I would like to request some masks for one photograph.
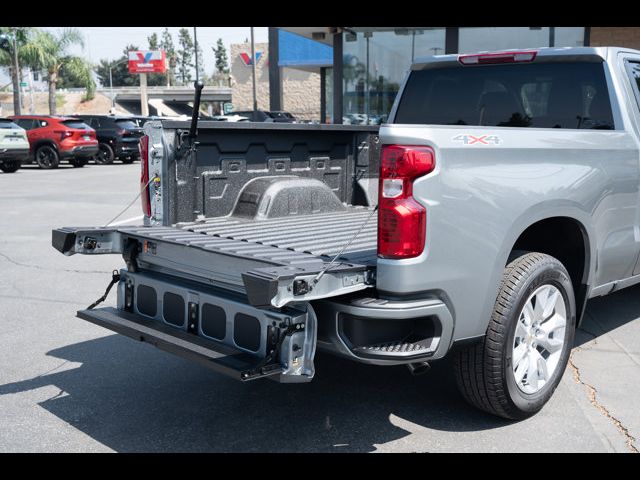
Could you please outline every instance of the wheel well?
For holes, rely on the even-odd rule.
[[[34,155],[37,150],[37,149],[45,145],[53,147],[58,153],[58,146],[53,141],[49,140],[41,140],[34,145],[33,149]]]
[[[532,251],[548,254],[559,260],[566,268],[570,276],[574,290],[576,305],[576,320],[579,325],[583,315],[587,298],[587,284],[589,268],[589,246],[587,233],[581,223],[570,217],[552,217],[535,223],[527,228],[520,236],[515,243],[512,252],[516,250]]]

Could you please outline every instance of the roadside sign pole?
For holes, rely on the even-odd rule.
[[[256,61],[255,52],[254,31],[254,27],[251,27],[251,55],[252,77],[252,82],[253,104],[253,113],[252,120],[257,122],[257,105],[256,82]]]
[[[142,116],[148,116],[149,114],[148,102],[147,87],[147,73],[140,73],[140,86],[141,104],[141,108]]]

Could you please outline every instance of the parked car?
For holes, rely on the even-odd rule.
[[[143,131],[134,120],[129,117],[119,116],[97,115],[78,115],[78,117],[86,121],[88,125],[95,129],[99,144],[98,146],[99,150],[94,159],[97,164],[109,164],[117,159],[126,164],[131,163],[139,158],[139,140],[143,133]]]
[[[29,157],[29,142],[27,136],[26,131],[11,120],[6,118],[0,118],[0,170],[6,173],[13,173],[19,169],[23,161],[27,161]]]
[[[157,116],[131,116],[127,117],[122,117],[133,121],[138,127],[142,128],[146,122],[150,121],[151,120],[158,120],[163,118],[165,117]]]
[[[34,115],[9,116],[18,125],[27,131],[27,135],[30,145],[30,154],[28,162],[34,161],[43,169],[57,168],[61,160],[67,161],[75,167],[82,167],[98,152],[98,144],[95,131],[80,119],[74,117]]]
[[[640,130],[640,51],[626,48],[578,47],[423,57],[413,63],[384,126],[333,125],[280,127],[256,123],[245,129],[210,122],[199,127],[197,139],[180,137],[176,130],[189,131],[189,124],[160,121],[146,127],[141,143],[144,226],[59,228],[53,231],[52,245],[65,254],[122,254],[126,267],[110,280],[117,285],[117,306],[79,311],[78,317],[191,359],[244,382],[266,376],[287,383],[312,381],[316,349],[372,365],[406,365],[412,374],[427,372],[429,363],[450,355],[459,391],[472,406],[507,419],[522,419],[537,413],[551,398],[565,371],[587,301],[640,283]]]
[[[228,115],[216,115],[209,118],[207,120],[215,121],[230,122],[247,122],[251,121],[247,117],[235,114],[232,114]]]
[[[233,114],[242,116],[250,119],[250,121],[257,122],[264,122],[287,123],[294,123],[295,119],[292,115],[286,112],[282,112],[278,111],[271,112],[263,110],[259,110],[255,111],[248,110],[246,111],[234,111]]]
[[[272,111],[268,113],[270,114],[270,115],[274,120],[274,122],[285,123],[295,123],[298,121],[297,120],[291,113],[283,111]]]

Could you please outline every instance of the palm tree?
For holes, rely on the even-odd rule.
[[[47,74],[47,81],[49,88],[49,111],[51,115],[56,115],[56,90],[59,72],[63,65],[76,76],[86,79],[88,87],[93,84],[90,66],[83,60],[68,54],[67,49],[72,45],[84,46],[82,35],[77,29],[66,29],[55,34],[47,31],[36,30],[27,43],[22,47],[21,52],[22,61],[35,70],[45,70]]]
[[[29,34],[30,28],[20,27],[0,27],[0,67],[8,67],[12,81],[13,86],[14,108],[14,114],[18,115],[21,114],[20,84],[21,70],[18,58],[20,54],[16,55],[14,49],[20,51],[21,46],[25,43]]]

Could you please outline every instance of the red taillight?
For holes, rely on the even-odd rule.
[[[535,60],[538,51],[514,51],[512,52],[502,52],[482,54],[462,55],[458,55],[458,60],[461,64],[466,65],[493,64],[531,62]]]
[[[60,134],[60,141],[61,141],[72,136],[73,134],[73,132],[69,130],[55,130],[54,133],[56,133]]]
[[[430,147],[418,146],[384,145],[381,151],[381,160],[379,186],[378,215],[378,255],[383,258],[401,259],[415,257],[424,251],[426,232],[426,209],[413,198],[413,180],[432,171],[435,167],[435,157],[434,152]]]
[[[142,209],[144,214],[149,217],[151,216],[151,208],[149,196],[149,187],[148,189],[149,178],[148,149],[149,137],[145,135],[140,138],[139,144],[141,167],[141,178],[140,182]]]

